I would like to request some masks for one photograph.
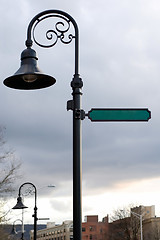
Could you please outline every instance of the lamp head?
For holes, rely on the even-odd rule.
[[[13,223],[12,229],[10,233],[10,235],[14,235],[17,234],[16,229],[14,224]]]
[[[20,209],[29,208],[23,204],[22,199],[20,196],[17,198],[17,204],[11,209]]]
[[[21,55],[21,65],[17,72],[12,76],[9,77],[5,79],[3,83],[8,87],[16,89],[27,90],[31,90],[49,87],[49,86],[53,85],[56,81],[55,78],[52,77],[48,75],[42,73],[38,66],[37,67],[37,62],[38,58],[37,58],[35,50],[32,49],[32,48],[28,48],[24,50]]]

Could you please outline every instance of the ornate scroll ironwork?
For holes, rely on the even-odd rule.
[[[71,43],[72,39],[76,37],[71,33],[69,32],[71,29],[71,21],[65,17],[57,14],[50,14],[48,15],[37,19],[37,20],[33,28],[33,39],[35,43],[41,47],[48,48],[53,47],[58,41],[59,38],[61,42],[65,44],[67,44]],[[54,25],[53,29],[48,29],[45,35],[45,36],[48,41],[52,41],[52,43],[47,45],[42,44],[38,42],[35,36],[35,30],[38,24],[42,22],[44,20],[49,18],[58,18],[62,20],[58,20]],[[68,32],[68,36],[67,34]]]
[[[26,196],[35,194],[35,188],[29,183],[24,184],[21,188],[21,194],[22,196]]]
[[[79,76],[79,32],[77,24],[75,20],[67,13],[60,10],[56,10],[52,9],[51,10],[47,10],[40,13],[35,16],[31,21],[28,26],[27,33],[27,39],[25,43],[27,47],[27,48],[31,48],[33,43],[31,34],[32,36],[33,34],[33,39],[35,43],[41,47],[48,48],[52,47],[60,40],[62,43],[67,44],[71,43],[74,38],[75,40],[75,75]],[[38,24],[45,20],[49,18],[51,18],[55,20],[54,27],[46,31],[46,40],[50,41],[50,44],[45,45],[38,42],[35,36],[35,30]],[[72,29],[74,33],[73,35],[72,33]],[[59,20],[56,19],[58,18]]]

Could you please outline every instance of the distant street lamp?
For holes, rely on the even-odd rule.
[[[14,221],[13,224],[12,229],[10,235],[14,235],[18,233],[16,230],[15,224],[18,220],[19,221],[22,223],[21,234],[21,240],[24,240],[24,227],[23,220],[19,219],[18,219]]]
[[[140,222],[140,230],[141,236],[141,240],[143,240],[143,231],[142,227],[143,223],[142,220],[143,222],[142,216],[143,218],[143,214],[139,214],[132,211],[131,210],[131,215],[132,213],[135,217],[139,218]]]
[[[30,90],[44,88],[48,87],[52,85],[57,81],[52,77],[41,72],[37,65],[37,58],[35,50],[31,49],[33,42],[31,36],[33,32],[33,39],[35,43],[41,47],[47,48],[52,47],[56,44],[59,39],[63,44],[68,44],[75,40],[75,70],[73,78],[71,83],[73,99],[67,102],[67,110],[73,110],[73,234],[74,240],[81,240],[82,236],[82,225],[81,227],[82,219],[81,201],[82,169],[82,155],[81,132],[81,120],[83,120],[85,116],[84,112],[81,108],[81,98],[82,94],[81,90],[83,85],[82,79],[80,78],[79,71],[79,32],[77,24],[71,16],[65,12],[58,10],[47,10],[38,14],[33,18],[29,24],[27,32],[26,49],[22,52],[21,57],[21,65],[18,71],[12,76],[4,80],[4,84],[8,87],[16,89],[26,90]],[[58,19],[54,26],[54,29],[51,29],[46,32],[46,38],[50,41],[49,45],[40,44],[35,37],[35,29],[38,24],[42,21],[49,18]],[[75,33],[68,33],[71,29],[70,30],[71,25]],[[51,40],[53,41],[51,44]],[[35,220],[36,222],[36,215]]]
[[[24,183],[20,186],[17,200],[17,204],[11,209],[20,209],[29,208],[27,207],[23,204],[21,195],[22,195],[21,193],[22,187],[26,185],[30,185],[31,187],[32,188],[28,188],[26,192],[27,192],[27,195],[30,194],[34,193],[35,197],[34,215],[33,213],[32,217],[34,217],[34,240],[38,239],[36,238],[37,234],[37,219],[38,221],[37,214],[37,190],[34,184],[29,182],[25,182],[27,183]]]

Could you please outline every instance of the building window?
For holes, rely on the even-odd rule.
[[[92,233],[90,236],[90,240],[92,240]]]
[[[92,225],[94,226],[90,226],[89,229],[91,231],[96,231],[96,226]]]
[[[86,228],[84,227],[82,227],[82,232],[85,232],[86,230]]]

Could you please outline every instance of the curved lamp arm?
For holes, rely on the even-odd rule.
[[[21,197],[21,190],[24,185],[30,185],[34,188],[35,192],[34,191],[35,197],[35,205],[36,207],[37,199],[37,191],[36,187],[33,183],[29,182],[27,182],[23,183],[19,188],[19,191],[18,196]]]
[[[16,222],[19,221],[22,223],[22,220],[20,219],[16,219],[13,223],[14,226]]]
[[[59,38],[60,39],[62,43],[67,44],[71,42],[74,37],[75,41],[75,75],[78,75],[79,73],[79,33],[77,24],[73,18],[67,13],[60,10],[56,10],[52,9],[54,10],[47,10],[40,13],[35,16],[31,21],[28,26],[27,35],[26,45],[29,49],[31,47],[33,43],[31,35],[33,30],[33,39],[36,44],[42,47],[46,47],[46,48],[54,46],[57,42]],[[34,31],[37,25],[42,21],[48,18],[52,18],[51,17],[60,19],[55,25],[55,29],[48,30],[46,34],[46,38],[49,40],[53,40],[53,36],[57,37],[56,38],[56,39],[52,44],[48,45],[43,45],[37,42],[34,36]],[[75,36],[74,36],[71,34],[68,35],[68,41],[65,41],[64,39],[65,33],[69,31],[70,27],[70,22],[71,22],[75,30]],[[65,21],[68,25],[68,26],[69,27],[65,28],[64,24]],[[62,29],[59,26],[63,27],[66,29]]]

